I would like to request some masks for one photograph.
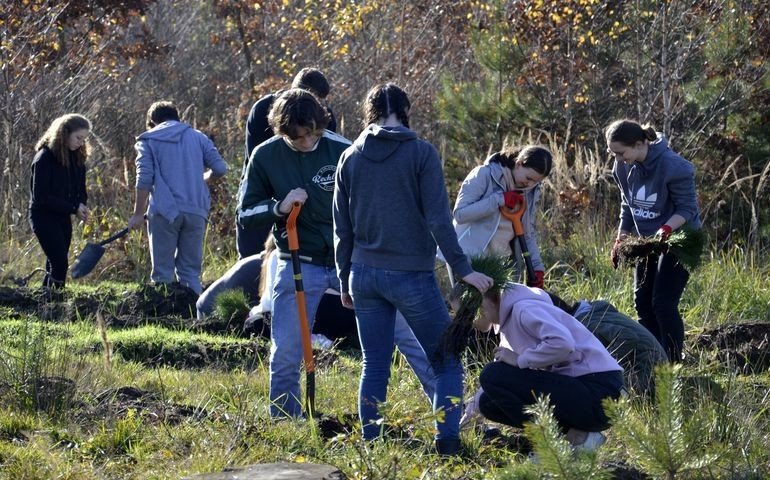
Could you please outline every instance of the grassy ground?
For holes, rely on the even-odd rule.
[[[503,428],[503,436],[492,440],[473,430],[463,434],[464,456],[443,459],[432,452],[432,415],[418,382],[405,363],[396,355],[385,413],[390,433],[385,441],[362,442],[355,415],[360,353],[335,351],[319,354],[316,377],[318,421],[271,421],[267,414],[267,346],[264,341],[195,324],[179,297],[170,312],[139,283],[96,281],[103,272],[73,283],[62,298],[48,299],[12,283],[32,268],[21,244],[16,255],[8,253],[0,294],[10,299],[0,303],[0,479],[165,479],[256,463],[283,461],[333,464],[352,479],[409,479],[568,478],[716,478],[768,478],[770,472],[768,394],[767,330],[757,327],[741,343],[716,344],[718,329],[739,324],[770,324],[770,265],[764,260],[748,258],[738,251],[710,255],[692,277],[681,305],[687,328],[686,362],[680,369],[662,372],[658,398],[648,404],[636,398],[612,407],[617,426],[609,431],[609,442],[596,455],[572,459],[551,424],[545,407],[527,433]],[[547,286],[568,300],[606,298],[627,313],[633,312],[630,271],[610,269],[605,243],[575,235],[546,252]],[[467,389],[473,389],[483,356],[467,356]],[[525,444],[532,443],[542,462],[529,462]],[[208,281],[223,267],[207,266]],[[573,258],[568,265],[555,259]]]

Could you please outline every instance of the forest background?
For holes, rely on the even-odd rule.
[[[606,231],[609,242],[616,224],[618,196],[611,177],[602,131],[613,118],[628,117],[651,123],[669,137],[673,148],[695,164],[702,216],[716,250],[739,248],[751,258],[766,258],[770,244],[770,202],[767,185],[770,174],[770,20],[767,2],[761,0],[619,1],[594,0],[474,1],[418,0],[395,2],[380,0],[281,1],[189,0],[74,0],[69,1],[27,0],[6,3],[0,18],[0,228],[23,251],[0,255],[5,265],[9,256],[34,252],[37,247],[26,220],[30,169],[36,141],[55,117],[68,112],[81,112],[94,122],[88,188],[96,219],[78,231],[86,239],[102,238],[124,226],[133,205],[135,137],[144,130],[145,111],[154,100],[169,99],[176,102],[185,120],[210,135],[232,169],[227,181],[215,188],[207,250],[209,257],[233,259],[235,195],[244,158],[244,122],[250,107],[261,96],[286,86],[301,67],[317,66],[333,84],[329,99],[342,134],[353,140],[361,130],[360,104],[366,91],[377,82],[393,81],[406,89],[412,100],[412,128],[439,148],[444,162],[451,202],[466,172],[504,144],[535,142],[547,144],[556,154],[557,170],[547,181],[542,228],[545,244],[590,230]],[[114,274],[146,279],[148,266],[127,262]]]

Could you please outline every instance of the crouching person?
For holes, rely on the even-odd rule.
[[[516,427],[522,427],[530,418],[525,412],[526,407],[535,403],[538,397],[548,395],[554,408],[554,416],[566,434],[567,440],[577,449],[594,450],[604,442],[605,438],[600,432],[609,426],[609,421],[602,408],[602,401],[606,398],[618,399],[623,389],[623,369],[594,335],[576,319],[554,305],[546,292],[519,284],[509,284],[499,293],[495,292],[484,296],[480,313],[473,326],[484,333],[493,327],[500,336],[500,343],[495,352],[495,361],[485,366],[480,377],[481,390],[475,399],[481,414],[489,420]]]

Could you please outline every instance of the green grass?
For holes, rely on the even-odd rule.
[[[285,461],[335,464],[351,479],[474,479],[567,478],[544,464],[534,464],[515,451],[483,441],[479,432],[463,432],[464,456],[447,460],[432,453],[433,416],[418,381],[402,358],[395,356],[384,414],[387,425],[402,433],[401,438],[363,443],[356,423],[352,432],[324,439],[315,421],[270,421],[267,402],[268,380],[266,344],[247,339],[197,332],[191,327],[170,328],[144,322],[135,327],[107,327],[107,337],[114,353],[106,366],[102,353],[103,341],[92,317],[82,313],[65,320],[0,308],[0,348],[7,356],[43,355],[38,374],[65,376],[74,380],[77,394],[64,412],[47,412],[16,401],[6,388],[0,396],[0,478],[120,479],[125,478],[162,479],[257,463]],[[688,360],[678,373],[690,390],[673,390],[655,409],[634,400],[616,408],[633,426],[608,430],[608,442],[595,458],[579,458],[565,471],[596,472],[594,465],[623,461],[656,479],[669,474],[663,461],[639,452],[644,444],[634,440],[628,431],[648,425],[681,425],[683,437],[669,440],[649,430],[646,444],[662,446],[667,443],[690,456],[700,455],[699,472],[689,469],[688,462],[677,464],[676,478],[766,478],[770,473],[770,456],[765,445],[770,433],[767,392],[770,382],[767,372],[740,376],[705,352],[690,348]],[[693,273],[681,305],[687,327],[688,343],[703,330],[728,323],[769,320],[770,290],[765,284],[770,272],[767,260],[747,258],[737,251],[704,257],[704,263]],[[547,267],[546,286],[567,300],[606,298],[627,313],[633,314],[631,271],[612,269],[608,259],[609,242],[575,235],[544,255]],[[336,352],[335,361],[319,364],[316,374],[318,412],[334,418],[355,418],[361,361],[359,353]],[[106,308],[118,308],[123,295],[136,284],[115,282],[96,285],[74,284],[68,299],[99,296]],[[468,355],[467,391],[476,388],[479,357]],[[559,445],[558,432],[544,430],[536,449]],[[131,387],[145,394],[132,403],[117,394],[121,387]],[[45,352],[33,348],[32,339],[44,339]],[[0,376],[0,389],[13,379],[10,375]],[[574,258],[571,264],[553,259]],[[540,425],[548,426],[547,417],[542,416]],[[609,471],[591,473],[598,478]],[[693,383],[686,378],[708,379]]]

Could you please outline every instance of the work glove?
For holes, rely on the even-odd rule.
[[[544,272],[542,271],[534,271],[535,280],[530,282],[529,280],[526,284],[530,287],[534,287],[542,289],[544,288]]]
[[[654,237],[660,240],[663,241],[669,240],[668,239],[671,234],[673,230],[669,225],[665,224],[664,223],[657,231]]]
[[[514,191],[507,191],[503,193],[504,197],[504,203],[506,207],[510,209],[514,209],[518,207],[518,205],[523,204],[524,200],[523,196],[519,193]]]
[[[620,258],[619,252],[620,254],[620,245],[625,237],[618,236],[616,239],[610,253],[610,258],[614,269],[618,269]]]

